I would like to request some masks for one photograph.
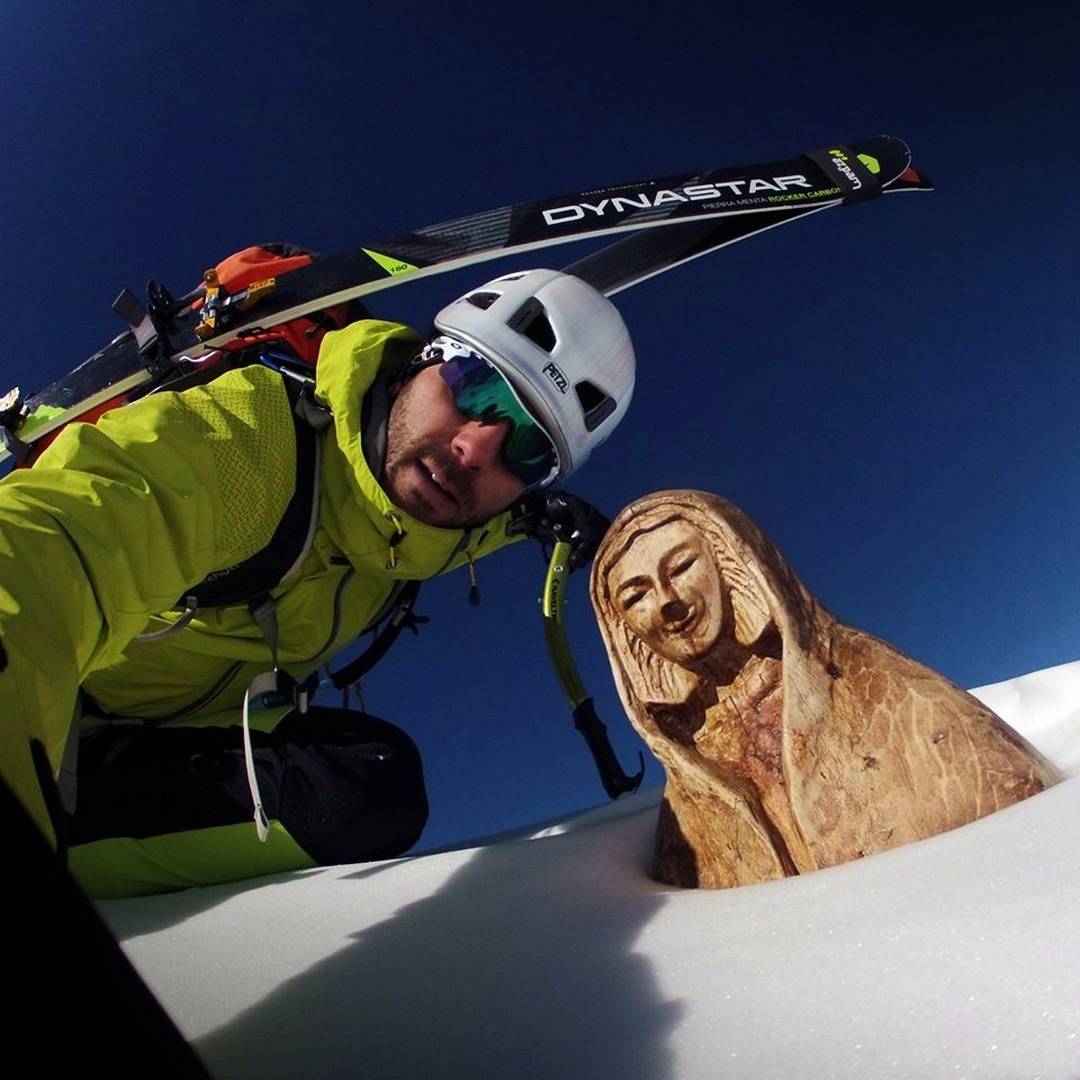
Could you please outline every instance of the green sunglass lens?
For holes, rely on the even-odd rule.
[[[440,373],[453,394],[456,407],[468,419],[483,423],[509,422],[510,428],[501,451],[502,458],[508,470],[528,485],[539,483],[548,478],[557,465],[557,458],[550,438],[520,403],[508,382],[493,366],[476,354],[447,360],[439,366]]]

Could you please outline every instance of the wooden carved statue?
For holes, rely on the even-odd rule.
[[[853,860],[954,828],[1039,792],[1061,778],[1052,765],[993,713],[945,678],[870,635],[838,622],[812,597],[768,540],[740,510],[713,494],[672,490],[640,498],[620,513],[596,555],[590,590],[620,695],[632,722],[666,770],[667,781],[658,825],[654,875],[659,881],[690,887],[720,888],[775,879]]]

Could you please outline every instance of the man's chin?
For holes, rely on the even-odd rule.
[[[423,492],[404,484],[395,484],[391,479],[384,477],[382,486],[395,506],[422,523],[437,527],[448,528],[460,527],[464,523],[459,508],[437,507],[425,496]]]
[[[401,506],[411,516],[427,525],[444,528],[460,528],[466,524],[459,513],[452,513],[438,510],[421,500],[417,500],[415,504],[409,507]]]
[[[397,494],[387,488],[387,493],[396,506],[417,520],[431,526],[449,529],[464,529],[478,527],[508,508],[512,503],[494,510],[486,517],[469,516],[461,507],[451,510],[435,507],[419,492]]]

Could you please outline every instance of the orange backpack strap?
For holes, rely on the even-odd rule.
[[[211,279],[229,296],[314,262],[318,255],[307,249],[289,243],[267,243],[244,248],[218,263],[207,275],[207,282]],[[353,305],[342,304],[267,328],[245,333],[225,349],[244,349],[255,343],[272,342],[284,343],[301,359],[311,365],[315,364],[323,337],[329,331],[339,329],[349,322],[366,314],[361,306],[358,311]]]
[[[315,258],[315,253],[295,245],[284,243],[272,243],[250,246],[227,257],[216,265],[215,270],[218,278],[230,292],[237,291],[263,279],[273,277],[312,263]]]

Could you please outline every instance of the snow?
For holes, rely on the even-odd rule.
[[[100,906],[128,954],[217,1078],[307,1076],[597,1078],[941,1078],[979,1080],[1080,1078],[1080,661],[974,691],[1071,776],[1037,797],[949,833],[851,864],[784,881],[713,893],[661,888],[646,877],[659,791],[649,791],[542,828],[463,849],[384,863],[328,869]]]

